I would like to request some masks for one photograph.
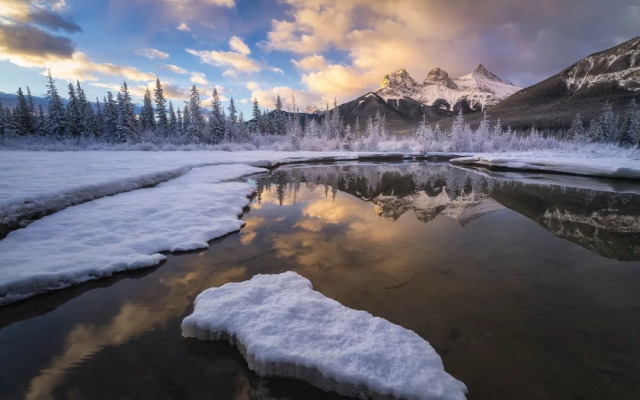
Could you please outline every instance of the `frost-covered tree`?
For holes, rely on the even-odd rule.
[[[168,132],[169,132],[173,135],[175,135],[177,131],[177,118],[171,101],[169,101],[168,114],[169,112],[168,128]],[[158,130],[162,129],[160,125],[160,122],[158,122]]]
[[[120,143],[122,143],[136,139],[138,129],[135,115],[134,108],[127,84],[125,81],[118,95],[117,118],[116,125],[115,140]]]
[[[628,107],[621,127],[619,133],[619,143],[624,146],[631,146],[636,147],[640,146],[640,108],[634,99],[632,99]]]
[[[585,134],[585,131],[583,123],[581,114],[577,113],[573,120],[567,133],[567,139],[571,141],[577,141],[583,138]]]
[[[32,114],[27,100],[21,88],[19,86],[17,93],[17,99],[18,101],[13,113],[13,118],[16,134],[23,136],[27,136],[33,134],[35,130],[35,121]]]
[[[144,95],[143,100],[143,106],[141,111],[139,120],[140,124],[141,131],[151,131],[155,129],[155,119],[150,90],[147,88]],[[166,121],[166,114],[165,119]]]
[[[192,140],[191,133],[194,130],[191,126],[192,123],[191,118],[190,108],[187,103],[186,103],[183,108],[183,124],[182,135],[183,137],[187,137],[187,140]]]
[[[90,102],[84,100],[83,117],[81,127],[81,135],[85,138],[90,138],[92,139],[96,137],[98,132],[98,128],[96,122],[96,117],[92,106]]]
[[[214,86],[212,97],[211,107],[211,111],[209,115],[209,122],[208,129],[210,140],[214,143],[218,143],[222,141],[224,136],[225,128],[225,124],[222,115],[221,104],[220,97],[216,88]]]
[[[199,93],[196,85],[192,85],[189,103],[185,108],[184,117],[186,126],[187,123],[186,133],[193,139],[201,140],[204,132],[204,126],[205,128],[204,119],[201,110]],[[189,120],[187,120],[187,108],[189,113]]]
[[[96,97],[96,105],[95,124],[96,130],[95,134],[97,138],[102,138],[104,134],[104,115],[103,108],[100,102],[98,97]]]
[[[107,98],[103,99],[104,103],[104,114],[103,131],[103,135],[107,141],[115,141],[116,137],[118,114],[118,104],[114,98],[112,92],[108,90],[107,94]]]
[[[252,131],[253,133],[257,133],[261,131],[261,117],[262,117],[258,101],[256,97],[254,97],[252,109],[252,118],[254,122],[253,126],[252,127]]]
[[[182,113],[180,107],[178,107],[177,112],[177,124],[175,133],[177,137],[182,137],[184,133],[184,123]]]
[[[171,131],[175,131],[170,129],[170,123],[167,118],[166,99],[165,100],[163,89],[159,78],[157,76],[154,92],[155,101],[156,107],[157,123],[156,127],[157,131],[160,136],[165,136]]]
[[[619,120],[618,116],[614,113],[611,105],[606,101],[601,117],[601,128],[602,130],[601,135],[602,141],[608,143],[612,143],[617,142],[618,138]]]
[[[589,126],[586,132],[586,136],[589,142],[593,143],[597,142],[602,141],[604,136],[602,126],[600,120],[595,118],[592,118],[589,124]]]
[[[455,151],[463,151],[469,149],[469,144],[466,130],[465,128],[464,117],[462,113],[462,108],[454,118],[454,119],[449,136],[450,140],[450,150]]]
[[[77,96],[75,88],[72,83],[68,83],[68,93],[69,95],[67,107],[67,127],[70,134],[75,137],[80,135],[81,131],[81,123],[83,116],[83,110]]]
[[[274,127],[274,133],[280,135],[284,135],[286,132],[286,120],[281,99],[279,95],[277,95],[276,100],[276,108],[273,113]]]
[[[230,97],[229,105],[228,109],[229,115],[228,114],[229,121],[233,124],[237,123],[238,121],[237,111],[235,105],[233,98],[234,97]]]
[[[46,130],[52,135],[56,137],[61,137],[65,136],[67,132],[66,121],[66,113],[61,99],[56,88],[55,81],[52,77],[50,70],[48,70],[47,79],[48,77],[47,90],[47,97],[49,101],[48,108],[48,117]]]

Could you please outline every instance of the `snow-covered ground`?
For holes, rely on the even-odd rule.
[[[19,222],[29,222],[42,216],[68,207],[98,198],[154,185],[182,175],[194,167],[219,164],[240,163],[261,167],[267,167],[274,164],[302,160],[330,158],[337,159],[352,159],[369,154],[365,152],[358,153],[342,152],[303,152],[287,153],[272,151],[217,152],[207,151],[181,152],[106,152],[94,151],[72,152],[49,152],[4,151],[0,153],[0,224],[20,225]]]
[[[228,284],[202,292],[196,299],[194,312],[182,321],[182,336],[208,340],[229,339],[236,344],[247,360],[249,367],[260,375],[292,377],[305,380],[323,389],[365,399],[373,397],[412,399],[465,399],[466,386],[445,372],[441,359],[429,343],[413,332],[363,311],[350,309],[312,289],[310,282],[293,271],[275,275],[257,275],[248,281]]]
[[[255,187],[248,182],[220,182],[267,170],[240,164],[230,164],[223,167],[215,166],[197,168],[183,176],[152,188],[142,189],[107,197],[71,207],[36,221],[25,228],[14,231],[0,242],[0,304],[6,304],[41,293],[70,286],[111,275],[115,272],[151,266],[159,263],[166,257],[158,252],[200,249],[208,247],[208,241],[241,228],[245,222],[237,218],[249,201],[248,197]]]

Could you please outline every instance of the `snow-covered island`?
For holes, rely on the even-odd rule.
[[[465,399],[466,386],[445,372],[441,359],[429,343],[413,332],[363,311],[352,310],[312,289],[311,282],[294,272],[286,272],[278,275],[257,275],[248,281],[228,284],[202,292],[196,299],[194,312],[182,322],[182,336],[204,340],[226,339],[237,346],[246,359],[250,368],[260,375],[290,377],[304,380],[320,388],[363,399],[451,399]]]

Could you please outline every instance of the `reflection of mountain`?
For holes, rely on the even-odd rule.
[[[620,260],[640,260],[640,195],[632,193],[619,193],[603,190],[607,186],[597,185],[598,191],[587,188],[590,181],[577,183],[570,176],[565,182],[558,178],[538,184],[535,179],[523,180],[521,175],[513,175],[518,179],[510,179],[508,174],[493,177],[440,164],[420,163],[398,164],[348,164],[325,166],[288,167],[276,170],[270,177],[259,182],[259,192],[274,185],[281,203],[286,199],[295,201],[298,188],[303,183],[309,188],[323,187],[326,196],[335,196],[338,190],[373,204],[377,215],[390,220],[396,220],[409,211],[413,211],[419,221],[427,223],[439,215],[447,216],[464,225],[490,212],[507,207],[531,219],[557,236],[568,240],[603,256]]]
[[[553,186],[538,186],[513,183],[509,185],[496,185],[492,191],[492,197],[504,205],[532,219],[557,236],[568,240],[605,257],[626,261],[640,261],[640,196],[632,194],[620,194],[572,188],[560,188]]]

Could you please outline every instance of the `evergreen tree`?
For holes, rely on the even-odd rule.
[[[107,97],[104,101],[104,114],[103,131],[103,135],[108,141],[112,141],[116,140],[117,125],[118,115],[118,104],[114,98],[112,92],[108,90]]]
[[[66,113],[56,87],[54,79],[52,77],[50,70],[48,70],[47,98],[49,99],[48,112],[47,131],[51,134],[57,137],[64,137],[67,133]]]
[[[175,134],[180,137],[183,135],[184,131],[184,124],[182,114],[180,107],[178,107],[177,112],[177,124]]]
[[[169,131],[175,132],[175,127],[171,130],[169,122],[167,119],[166,101],[164,95],[162,86],[159,78],[156,78],[156,85],[154,93],[155,97],[156,108],[157,122],[157,130],[161,136],[166,136]],[[170,112],[172,111],[171,102],[170,104]],[[175,113],[173,117],[175,121]]]
[[[197,88],[194,84],[191,89],[191,94],[188,106],[185,106],[184,116],[187,134],[194,139],[201,139],[204,132],[204,119],[201,112],[199,92]],[[187,110],[188,110],[190,119],[187,119]],[[189,122],[187,126],[187,121]]]
[[[152,103],[150,90],[147,88],[144,95],[143,100],[143,106],[140,115],[140,123],[141,131],[151,131],[155,129],[155,120],[153,107]],[[166,120],[166,114],[165,117]]]
[[[41,104],[39,104],[38,107],[38,114],[36,120],[36,132],[38,135],[42,135],[46,133],[45,128],[46,130],[46,118]]]
[[[252,129],[254,133],[260,132],[261,130],[261,114],[257,98],[255,96],[253,102],[252,114],[252,118],[254,122],[253,127]]]
[[[280,135],[284,135],[286,132],[286,121],[284,112],[282,109],[282,102],[279,95],[277,95],[276,102],[276,108],[273,115],[274,121],[274,133]]]
[[[96,137],[101,138],[103,138],[104,132],[104,114],[99,100],[97,96],[96,99],[96,104],[95,127],[95,133]]]
[[[177,120],[175,112],[171,101],[169,101],[169,106],[168,110],[169,114],[168,131],[171,135],[175,135],[177,132]],[[158,128],[161,129],[160,122],[158,122]]]
[[[619,119],[617,115],[613,112],[611,104],[606,101],[601,117],[601,141],[608,143],[612,143],[617,142],[618,138],[618,125]]]
[[[627,109],[623,123],[620,129],[619,138],[619,142],[621,145],[637,147],[640,141],[640,108],[634,99],[632,99]]]
[[[223,139],[225,130],[225,126],[222,114],[220,98],[216,88],[214,87],[213,91],[211,107],[211,111],[209,117],[209,124],[208,128],[209,136],[213,144],[214,143],[220,143]]]
[[[187,136],[190,141],[194,138],[190,137],[192,129],[192,121],[190,113],[190,109],[188,103],[184,105],[183,110],[183,128],[182,133],[183,137]]]
[[[135,116],[134,107],[128,89],[127,83],[124,82],[118,95],[117,119],[116,124],[115,140],[120,143],[134,140],[137,135],[137,122]]]
[[[37,116],[35,106],[30,88],[27,85],[27,99],[29,107],[29,110],[32,117],[35,122],[34,124],[37,125]]]
[[[7,116],[6,116],[4,107],[0,101],[0,138],[4,136],[5,134],[5,127]]]
[[[67,105],[67,127],[71,135],[75,137],[80,135],[81,131],[81,122],[83,115],[83,113],[73,84],[69,83],[68,88],[69,97],[69,101]]]
[[[228,109],[229,113],[229,121],[233,124],[237,123],[237,111],[234,102],[233,97],[231,97]]]
[[[13,120],[15,128],[16,134],[23,136],[27,136],[33,134],[35,131],[35,122],[32,114],[30,108],[29,104],[23,93],[22,89],[18,88],[17,94],[18,102],[14,110],[13,116]]]
[[[567,139],[573,141],[579,140],[584,137],[585,132],[581,115],[580,113],[577,113],[573,120],[567,133]]]

